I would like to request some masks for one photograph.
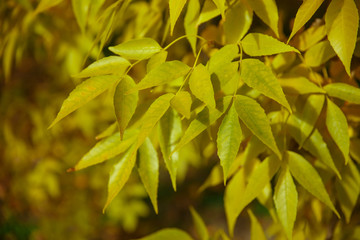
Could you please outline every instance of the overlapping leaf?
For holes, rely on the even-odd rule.
[[[191,108],[192,101],[190,93],[186,91],[181,91],[177,93],[171,101],[171,106],[178,112],[184,116],[188,119],[190,118]]]
[[[276,36],[279,36],[278,24],[279,18],[277,6],[274,0],[252,0],[248,2],[259,18],[272,29]]]
[[[188,2],[187,11],[184,20],[184,26],[186,35],[189,42],[193,51],[194,55],[196,54],[196,45],[197,39],[198,27],[197,23],[199,18],[200,12],[200,4],[199,0],[189,0]]]
[[[323,64],[335,56],[336,56],[336,54],[333,49],[328,40],[324,40],[324,41],[318,43],[307,50],[304,56],[305,61],[308,66],[315,67],[319,66]]]
[[[160,65],[165,62],[168,54],[168,52],[163,50],[153,55],[149,60],[147,64],[147,73],[148,73],[153,69],[154,69]]]
[[[109,47],[110,51],[127,59],[129,59],[140,60],[149,58],[156,53],[161,52],[162,48],[154,39],[150,38],[144,38],[140,39],[133,39],[115,46]]]
[[[345,83],[333,83],[326,85],[324,88],[327,93],[329,96],[338,98],[351,103],[360,104],[360,89]]]
[[[223,26],[224,26],[224,33],[226,38],[226,42],[229,43],[238,43],[244,36],[248,31],[252,23],[253,15],[253,10],[248,6],[246,2],[240,0],[237,4],[228,9],[226,13],[226,19]]]
[[[215,108],[215,105],[214,92],[212,84],[209,73],[205,66],[201,64],[199,64],[194,68],[189,80],[189,86],[192,93],[199,99],[209,106]]]
[[[170,25],[171,23],[170,31],[171,36],[173,33],[174,28],[176,23],[183,8],[186,3],[187,0],[169,0],[170,19]]]

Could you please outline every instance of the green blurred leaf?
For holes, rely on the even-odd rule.
[[[299,76],[297,77],[278,78],[279,82],[285,93],[292,94],[297,94],[304,95],[302,94],[321,93],[326,93],[323,89],[319,87],[315,84],[304,77]]]
[[[326,205],[340,218],[339,214],[332,203],[323,183],[318,173],[312,165],[305,159],[300,155],[294,152],[287,151],[288,161],[290,170],[293,177],[309,192],[316,197]]]
[[[166,61],[167,55],[168,57],[168,52],[164,50],[153,55],[149,60],[147,64],[147,73],[148,73],[152,70],[156,68]]]
[[[326,29],[325,25],[319,25],[321,26],[316,25],[312,25],[298,36],[298,38],[295,38],[296,47],[301,51],[305,51],[316,44],[323,39],[326,35]]]
[[[69,95],[67,99],[65,99],[58,114],[49,127],[50,128],[56,124],[59,121],[77,109],[81,107],[94,98],[106,90],[122,78],[118,76],[109,75],[107,76],[101,76],[93,77],[89,79],[84,81],[75,88]]]
[[[157,198],[159,178],[159,161],[158,156],[156,150],[151,142],[151,140],[147,137],[143,144],[140,146],[138,154],[139,154],[138,171],[142,182],[147,192],[150,197],[152,204],[156,213],[158,213],[158,207]]]
[[[214,92],[212,84],[209,73],[205,66],[201,64],[198,64],[193,70],[193,71],[190,76],[189,82],[189,86],[192,93],[199,99],[209,106],[215,108],[215,105]]]
[[[139,39],[133,39],[115,46],[109,47],[110,51],[127,59],[141,60],[149,58],[162,50],[162,48],[154,39],[150,38],[143,38]]]
[[[250,217],[251,223],[251,231],[250,229],[251,235],[251,240],[265,240],[267,239],[263,229],[261,225],[254,214],[253,214],[251,210],[250,209],[247,211]]]
[[[204,240],[208,240],[209,238],[209,234],[205,224],[202,218],[201,217],[193,207],[190,207],[190,210],[195,227],[196,231],[198,235],[199,239]]]
[[[187,233],[179,229],[173,228],[165,228],[167,229],[163,229],[149,235],[145,237],[137,239],[138,240],[163,240],[167,239],[176,240],[193,240]]]
[[[85,29],[87,21],[89,11],[92,0],[72,0],[72,5],[75,16],[78,24],[82,32],[85,32]]]
[[[178,112],[184,116],[188,119],[190,118],[191,109],[192,101],[190,93],[186,91],[179,91],[181,92],[177,92],[173,99],[171,101],[171,106]]]
[[[212,0],[215,4],[219,10],[223,18],[224,18],[225,6],[225,4],[226,0]]]
[[[41,0],[39,4],[38,4],[36,9],[35,12],[37,14],[44,11],[48,10],[48,9],[53,7],[61,3],[64,0]]]
[[[171,24],[170,31],[170,35],[174,34],[173,33],[174,28],[177,21],[187,1],[188,0],[169,0],[170,21],[170,26]]]
[[[357,34],[359,23],[359,19],[358,10],[354,1],[352,0],[332,0],[327,9],[325,16],[325,21],[328,38],[334,50],[339,57],[343,64],[348,75],[351,76],[350,71],[350,66],[352,57],[355,47],[357,38]]]
[[[214,0],[205,0],[202,6],[200,15],[198,19],[197,25],[199,26],[199,25],[212,19],[221,14],[220,10],[219,10],[213,1]]]
[[[279,37],[278,23],[279,19],[278,11],[277,6],[275,2],[275,0],[252,0],[247,2],[249,3],[249,4],[259,18],[272,29],[276,36]]]
[[[187,38],[193,51],[193,54],[196,55],[196,46],[198,29],[198,25],[197,23],[199,18],[200,12],[200,4],[199,0],[189,0],[188,3],[186,14],[184,20],[184,24],[185,32],[187,36]]]
[[[327,84],[324,88],[327,93],[329,96],[338,98],[351,103],[360,104],[360,89],[345,83],[329,83],[331,84]]]
[[[309,48],[306,52],[304,56],[305,61],[308,66],[315,67],[319,66],[325,63],[330,59],[337,55],[336,54],[333,49],[328,40],[324,40]]]

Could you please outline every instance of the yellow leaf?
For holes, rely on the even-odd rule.
[[[337,55],[336,54],[333,49],[328,40],[324,40],[324,41],[318,43],[310,48],[306,51],[304,56],[305,62],[308,66],[315,67],[319,66],[325,63],[330,59]]]
[[[219,10],[223,18],[224,18],[225,14],[224,16],[225,8],[225,4],[226,0],[213,0],[213,1]]]
[[[107,137],[111,135],[117,130],[117,127],[118,125],[116,121],[114,123],[109,126],[103,131],[94,138],[97,140],[99,140]]]
[[[89,11],[92,0],[72,0],[72,5],[75,16],[78,24],[82,32],[85,32],[85,29],[87,21]]]
[[[199,237],[199,239],[204,240],[208,240],[209,238],[209,234],[205,224],[202,218],[201,217],[193,207],[190,207],[190,211],[192,216],[196,231]]]
[[[251,210],[249,210],[247,211],[250,217],[251,223],[251,231],[250,229],[251,235],[251,240],[265,240],[267,239],[265,234],[261,225],[254,214],[253,214]]]
[[[168,52],[163,50],[153,55],[149,60],[147,64],[147,73],[148,73],[153,69],[154,69],[160,65],[165,62],[168,54]]]
[[[220,10],[217,7],[214,3],[213,0],[205,0],[204,4],[202,6],[200,15],[198,19],[197,26],[221,14]]]
[[[275,0],[250,0],[248,2],[251,7],[259,18],[272,29],[276,36],[279,37],[278,24],[279,19],[277,6],[275,2]]]
[[[177,93],[171,101],[171,106],[177,111],[188,119],[190,118],[191,109],[192,101],[190,93],[186,91],[181,91]]]
[[[294,39],[295,45],[300,51],[304,51],[308,49],[313,46],[320,41],[326,36],[326,29],[325,25],[319,25],[321,26],[316,25],[312,25],[298,36],[298,37]]]
[[[189,0],[187,8],[187,11],[184,20],[184,26],[186,35],[194,54],[195,56],[196,54],[196,45],[197,39],[198,27],[197,23],[199,18],[200,12],[200,4],[199,0]]]
[[[350,77],[350,67],[352,55],[354,51],[356,43],[359,20],[358,10],[354,1],[355,0],[332,0],[329,5],[327,11],[325,15],[325,21],[328,38],[334,50],[339,57],[345,67],[346,72]]]
[[[109,47],[110,51],[127,59],[141,60],[149,58],[162,50],[162,48],[154,39],[150,38],[143,38],[139,39],[133,39],[123,43],[119,44],[118,45]]]
[[[174,34],[173,33],[174,27],[185,4],[186,4],[187,0],[169,0],[170,19],[171,28],[170,29],[170,35]]]
[[[294,23],[293,28],[288,41],[295,35],[300,28],[304,26],[307,21],[314,15],[316,11],[320,6],[324,0],[304,0],[302,4],[298,10],[296,15]]]
[[[315,84],[304,77],[299,76],[297,77],[278,78],[279,82],[285,93],[289,94],[293,94],[298,95],[296,94],[304,95],[302,94],[320,93],[324,94],[325,92],[323,89],[319,87]]]
[[[166,240],[164,239],[173,240],[193,240],[187,233],[179,229],[173,228],[165,228],[142,238],[136,239],[137,240]]]
[[[360,89],[351,85],[343,83],[330,83],[332,84],[327,84],[324,88],[327,93],[329,96],[338,98],[351,103],[360,104]]]
[[[61,3],[64,0],[41,0],[36,9],[35,12],[37,14],[44,11]]]
[[[198,64],[193,70],[193,71],[190,76],[189,82],[189,86],[192,93],[199,99],[209,106],[215,108],[215,105],[214,92],[212,84],[209,73],[205,66],[201,64]]]

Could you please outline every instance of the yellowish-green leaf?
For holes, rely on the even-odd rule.
[[[182,62],[175,60],[173,61],[168,61],[163,63],[154,69],[149,72],[141,81],[141,82],[137,84],[138,85],[129,92],[131,92],[136,90],[140,90],[156,86],[162,85],[181,77],[185,75],[189,72],[190,68],[189,66]]]
[[[227,109],[231,101],[232,96],[227,96],[217,101],[217,108],[211,108],[205,107],[196,117],[190,124],[180,141],[173,151],[174,152],[175,152],[180,149],[185,145],[188,143],[202,132],[212,124],[219,118],[222,116],[222,115]]]
[[[54,120],[49,127],[50,128],[56,124],[59,121],[77,109],[81,107],[94,98],[106,90],[115,83],[122,78],[118,76],[109,75],[105,76],[101,76],[93,77],[89,79],[84,81],[80,84],[72,91],[68,97],[63,103],[59,112]]]
[[[115,113],[117,120],[120,132],[120,137],[123,138],[123,135],[128,124],[136,110],[138,99],[138,92],[134,92],[130,94],[126,94],[126,92],[136,86],[136,85],[132,78],[126,75],[118,84],[115,91],[114,98],[114,105]]]
[[[277,6],[275,2],[275,0],[252,0],[247,2],[251,5],[251,7],[259,18],[272,29],[276,36],[279,37],[278,24],[279,18]]]
[[[318,43],[307,50],[304,56],[305,60],[305,62],[308,66],[315,67],[319,66],[323,64],[335,56],[336,56],[336,54],[333,49],[328,40],[324,40],[324,41]]]
[[[220,163],[223,169],[224,184],[226,184],[226,180],[228,176],[229,171],[235,159],[239,149],[241,141],[242,136],[242,132],[239,121],[237,113],[234,105],[232,105],[223,120],[219,128],[217,137],[217,141],[218,155],[220,159]]]
[[[343,83],[333,83],[326,85],[324,88],[327,93],[329,96],[338,98],[347,101],[351,103],[360,104],[360,89],[351,85]]]
[[[38,5],[35,11],[36,14],[44,11],[61,3],[64,0],[41,0],[41,1]]]
[[[253,214],[251,210],[250,209],[247,211],[250,217],[251,223],[251,231],[250,229],[251,235],[251,240],[265,240],[267,239],[263,229],[261,225],[254,214]]]
[[[113,168],[110,173],[110,176],[108,184],[108,194],[105,206],[104,205],[103,213],[105,210],[121,190],[130,177],[131,173],[136,161],[136,151],[134,154],[134,144],[129,150],[117,158],[118,162],[113,166]]]
[[[257,56],[270,55],[282,53],[287,52],[293,52],[300,53],[297,49],[270,36],[264,34],[258,33],[248,33],[241,42],[243,48],[245,52],[246,53],[251,56]]]
[[[337,180],[335,184],[336,194],[337,192],[337,198],[339,201],[341,209],[345,216],[346,222],[349,223],[353,211],[357,203],[357,200],[360,193],[360,174],[358,169],[354,163],[350,159],[348,163],[343,169],[342,174],[343,177],[342,180]]]
[[[154,39],[150,38],[143,38],[139,39],[134,39],[120,44],[115,46],[109,47],[110,51],[127,59],[141,60],[149,58],[156,53],[161,52],[162,48]]]
[[[197,24],[198,26],[203,23],[215,17],[220,15],[221,13],[220,11],[214,3],[213,0],[205,0],[205,1],[201,9],[201,11]]]
[[[114,123],[109,126],[103,131],[94,138],[97,140],[99,140],[107,137],[112,135],[117,129],[118,124],[117,124],[116,120]]]
[[[130,62],[125,59],[121,57],[115,56],[108,56],[110,57],[105,57],[91,64],[79,73],[74,75],[73,77],[80,78],[99,76],[99,75],[114,74],[120,75],[124,74],[125,70],[130,66]]]
[[[147,64],[147,73],[154,69],[166,61],[166,60],[168,53],[167,51],[163,50],[153,55],[149,60]]]
[[[171,106],[178,112],[184,116],[188,119],[190,118],[191,109],[192,101],[190,93],[186,91],[181,91],[177,93],[171,101]]]
[[[353,159],[358,163],[360,163],[360,139],[358,138],[352,138],[350,142],[350,154]]]
[[[72,5],[75,16],[78,24],[82,32],[86,31],[85,30],[86,25],[89,11],[92,0],[72,0]]]
[[[296,15],[294,23],[293,28],[288,41],[297,33],[299,29],[303,27],[308,20],[313,16],[316,11],[320,6],[324,0],[304,0],[302,4],[298,10]]]
[[[359,23],[359,19],[358,10],[354,1],[355,0],[332,0],[329,5],[326,12],[325,17],[325,21],[328,38],[334,50],[339,57],[345,67],[346,72],[350,77],[350,66],[353,52],[356,44],[358,27]]]
[[[299,35],[299,37],[294,39],[296,47],[301,51],[304,51],[308,49],[313,46],[320,41],[326,36],[326,29],[325,25],[319,25],[321,26],[316,25],[312,25],[307,29]]]
[[[199,99],[209,106],[215,108],[215,105],[214,92],[212,84],[209,73],[205,66],[201,64],[199,64],[194,68],[189,80],[189,86],[192,93]]]
[[[300,155],[294,152],[287,151],[288,161],[290,170],[292,175],[296,180],[299,183],[309,192],[316,197],[326,205],[339,217],[341,216],[339,214],[332,203],[323,183],[318,173],[312,165],[305,159]]]
[[[225,14],[225,4],[226,0],[213,0],[213,1],[219,10],[223,18],[225,17],[224,12]]]
[[[177,21],[183,8],[187,1],[188,0],[169,0],[170,19],[170,26],[171,24],[170,31],[170,35],[174,34],[173,33],[174,28]]]
[[[331,136],[336,144],[339,148],[343,155],[346,162],[347,163],[349,159],[350,141],[348,131],[348,125],[347,120],[344,114],[340,108],[334,103],[330,100],[328,98],[327,105],[326,126]]]
[[[244,82],[249,86],[255,89],[266,96],[274,100],[285,107],[290,113],[292,112],[291,108],[289,104],[286,99],[280,84],[275,76],[272,72],[270,68],[265,65],[264,63],[257,59],[244,59],[241,64],[241,77]]]
[[[296,53],[292,52],[285,52],[287,53],[283,53],[276,55],[271,63],[271,67],[274,71],[276,74],[282,73],[289,69],[294,63],[297,58],[296,55]]]
[[[238,43],[244,36],[248,31],[252,23],[253,15],[253,11],[248,5],[245,1],[239,1],[237,4],[228,9],[223,27],[224,27],[224,32],[227,44],[228,43]]]
[[[304,77],[298,76],[299,77],[279,78],[278,77],[279,82],[285,93],[290,94],[296,94],[304,95],[302,94],[321,93],[326,93],[323,89],[319,87],[315,84]]]
[[[176,192],[176,181],[177,171],[179,163],[179,152],[174,152],[171,156],[171,153],[175,148],[176,145],[179,141],[182,135],[182,130],[181,121],[177,113],[172,109],[168,109],[164,116],[160,119],[158,127],[158,137],[161,151],[167,168],[170,175],[173,187]]]
[[[159,160],[155,149],[149,138],[147,138],[141,146],[140,146],[138,154],[139,154],[138,171],[142,182],[147,192],[150,197],[152,204],[156,213],[158,213],[157,194],[158,190],[159,174]]]
[[[145,237],[137,239],[138,240],[163,240],[167,239],[172,240],[193,240],[187,233],[179,229],[173,228],[165,228],[167,229],[163,229],[149,235]]]
[[[200,240],[208,240],[209,238],[209,234],[205,224],[202,218],[201,217],[193,207],[190,207],[190,210],[195,227],[195,228]]]
[[[198,27],[197,23],[199,18],[200,12],[200,4],[199,0],[189,0],[188,2],[187,11],[184,20],[184,26],[186,35],[189,42],[193,51],[194,55],[196,55],[196,47],[197,37]]]
[[[122,142],[120,139],[120,134],[116,133],[102,140],[95,145],[90,151],[86,153],[76,165],[75,170],[83,169],[96,164],[100,163],[126,151],[131,145],[133,145],[136,140],[138,132],[137,130],[126,130]]]
[[[267,146],[281,159],[281,154],[276,144],[273,134],[272,135],[270,124],[268,119],[263,108],[254,100],[250,98],[245,96],[237,95],[234,100],[234,104],[237,112],[240,118],[251,131],[257,137]]]
[[[292,234],[295,221],[297,213],[298,195],[293,179],[291,175],[287,164],[284,164],[275,186],[274,201],[278,217],[284,228],[288,239],[291,240],[292,238]]]

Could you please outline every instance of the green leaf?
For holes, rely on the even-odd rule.
[[[168,61],[163,63],[148,73],[135,88],[133,88],[130,92],[144,89],[165,84],[176,79],[184,76],[190,71],[190,67],[184,63],[176,60],[172,61]]]
[[[181,230],[174,228],[165,228],[167,229],[163,229],[149,235],[145,237],[137,239],[138,240],[163,240],[167,239],[172,240],[193,240],[187,233]]]
[[[190,93],[186,91],[181,91],[177,93],[171,101],[171,106],[177,111],[188,119],[190,118],[191,109],[192,101]]]
[[[296,15],[294,23],[293,28],[288,41],[297,33],[299,29],[301,29],[310,18],[314,15],[316,11],[320,6],[324,0],[304,0],[302,4],[298,10]]]
[[[223,169],[224,185],[228,176],[229,171],[235,159],[239,149],[241,141],[242,136],[242,132],[237,114],[234,105],[232,105],[223,120],[219,128],[217,139],[218,155],[220,159],[220,163]]]
[[[136,161],[136,150],[134,154],[134,144],[127,152],[120,156],[115,159],[119,161],[113,166],[112,172],[111,170],[110,175],[110,176],[108,184],[108,194],[105,206],[104,205],[103,213],[105,210],[121,190],[129,178]]]
[[[181,13],[183,8],[186,3],[187,0],[169,0],[170,19],[170,24],[171,26],[170,31],[170,35],[174,35],[173,34],[174,27]]]
[[[265,240],[267,239],[265,234],[261,225],[254,214],[253,214],[251,210],[250,209],[247,211],[250,217],[251,223],[251,231],[250,229],[251,235],[251,240]]]
[[[78,24],[82,32],[85,32],[85,29],[87,21],[89,11],[92,0],[72,0],[72,5],[75,16]]]
[[[292,239],[292,234],[297,212],[298,196],[297,190],[287,164],[284,164],[279,176],[275,187],[274,200],[275,205],[278,217],[284,228],[288,239]]]
[[[337,55],[336,54],[333,49],[328,40],[324,40],[324,41],[318,43],[307,50],[304,56],[305,62],[308,66],[315,67],[319,66],[325,63],[330,59]]]
[[[238,43],[244,36],[248,31],[252,23],[253,15],[253,10],[249,7],[247,3],[243,1],[239,1],[237,4],[228,9],[226,13],[225,21],[223,26],[224,28],[224,32],[227,44],[228,43]]]
[[[285,107],[290,113],[292,112],[291,108],[285,97],[280,84],[275,76],[272,72],[270,68],[265,65],[264,63],[259,60],[255,59],[244,59],[241,64],[241,77],[244,82],[249,86],[255,89],[266,96],[274,100]]]
[[[205,107],[196,117],[190,124],[186,131],[185,131],[184,135],[173,151],[174,152],[175,152],[180,149],[184,146],[215,122],[217,119],[221,117],[224,112],[225,112],[229,105],[232,97],[231,96],[227,96],[217,101],[217,108],[209,108]]]
[[[300,155],[294,152],[287,151],[288,161],[290,170],[293,177],[309,192],[316,197],[326,205],[340,218],[339,214],[332,203],[323,183],[318,173],[310,163]]]
[[[302,94],[321,93],[326,93],[323,89],[319,87],[315,84],[304,77],[298,76],[299,77],[279,78],[278,77],[279,82],[285,93],[290,94],[297,94],[304,95]]]
[[[132,78],[126,75],[118,84],[115,91],[113,103],[114,103],[115,114],[116,116],[120,132],[120,136],[122,140],[125,129],[135,112],[137,106],[138,98],[138,91],[130,94],[126,94],[126,92],[136,86],[136,85]]]
[[[115,46],[109,47],[110,51],[127,59],[141,60],[149,58],[162,50],[162,48],[154,39],[150,38],[144,38],[140,39],[133,39]]]
[[[199,18],[200,12],[200,4],[199,0],[189,0],[188,2],[187,11],[184,20],[184,25],[186,36],[188,40],[193,51],[194,55],[196,55],[196,45],[197,39],[198,27],[197,23]]]
[[[176,145],[179,141],[182,135],[182,128],[181,121],[178,115],[174,110],[168,109],[164,116],[160,119],[158,127],[158,138],[162,155],[171,178],[172,184],[175,191],[176,191],[176,181],[177,171],[179,163],[179,152],[174,152],[171,156],[171,153],[175,148]]]
[[[271,55],[288,52],[293,52],[300,53],[297,49],[278,40],[270,36],[264,34],[258,33],[248,33],[241,42],[243,49],[248,55],[253,56],[258,56]]]
[[[138,171],[142,182],[147,192],[150,197],[152,204],[156,213],[158,213],[157,194],[158,190],[159,174],[159,160],[155,148],[148,137],[140,147],[138,152],[139,156]]]
[[[329,96],[338,98],[351,103],[360,104],[360,89],[345,83],[330,83],[332,84],[327,84],[324,88],[327,93]]]
[[[225,10],[225,4],[226,0],[212,0],[215,4],[219,10],[223,18],[224,18],[225,14],[224,16]]]
[[[279,37],[278,24],[279,19],[277,6],[276,5],[275,0],[252,0],[247,2],[251,5],[251,7],[259,18],[272,29],[276,36]]]
[[[204,240],[208,240],[209,238],[209,234],[205,224],[202,218],[201,217],[193,207],[190,207],[190,210],[195,227],[197,233],[199,237],[199,239]]]
[[[209,73],[205,66],[201,64],[198,64],[193,70],[193,71],[190,76],[189,82],[189,86],[192,93],[199,99],[209,106],[215,108],[215,105],[214,92],[212,84]]]
[[[346,165],[349,159],[350,143],[350,141],[348,131],[348,125],[347,120],[344,114],[340,108],[334,103],[330,100],[328,98],[327,105],[326,126],[331,136],[336,144],[339,148],[343,155],[346,162],[345,161]]]
[[[356,43],[359,20],[358,10],[354,1],[352,0],[332,0],[329,5],[326,12],[325,17],[325,21],[328,38],[334,50],[339,57],[345,67],[346,72],[350,77],[350,67],[352,55],[354,51]]]
[[[254,100],[245,96],[237,95],[234,102],[236,110],[240,118],[256,137],[257,137],[267,146],[281,159],[281,153],[280,153],[273,136],[268,118],[267,117],[263,108]]]
[[[147,64],[147,73],[148,73],[152,70],[156,68],[166,61],[167,55],[168,57],[168,52],[164,50],[153,55],[149,60]]]
[[[73,77],[79,78],[92,77],[102,75],[113,74],[122,75],[130,65],[130,62],[125,59],[121,57],[115,56],[108,56],[110,57],[105,57],[91,64],[79,73],[74,75]]]
[[[102,140],[95,145],[90,151],[86,153],[76,165],[75,170],[83,169],[96,164],[100,163],[126,151],[136,140],[138,132],[137,130],[126,130],[122,142],[120,139],[120,134],[116,133]]]
[[[94,98],[106,90],[110,87],[122,78],[118,76],[108,75],[110,76],[101,76],[93,77],[89,79],[84,81],[75,88],[70,94],[67,99],[65,99],[58,114],[49,127],[50,128],[56,124],[59,121],[74,111],[81,107]]]

